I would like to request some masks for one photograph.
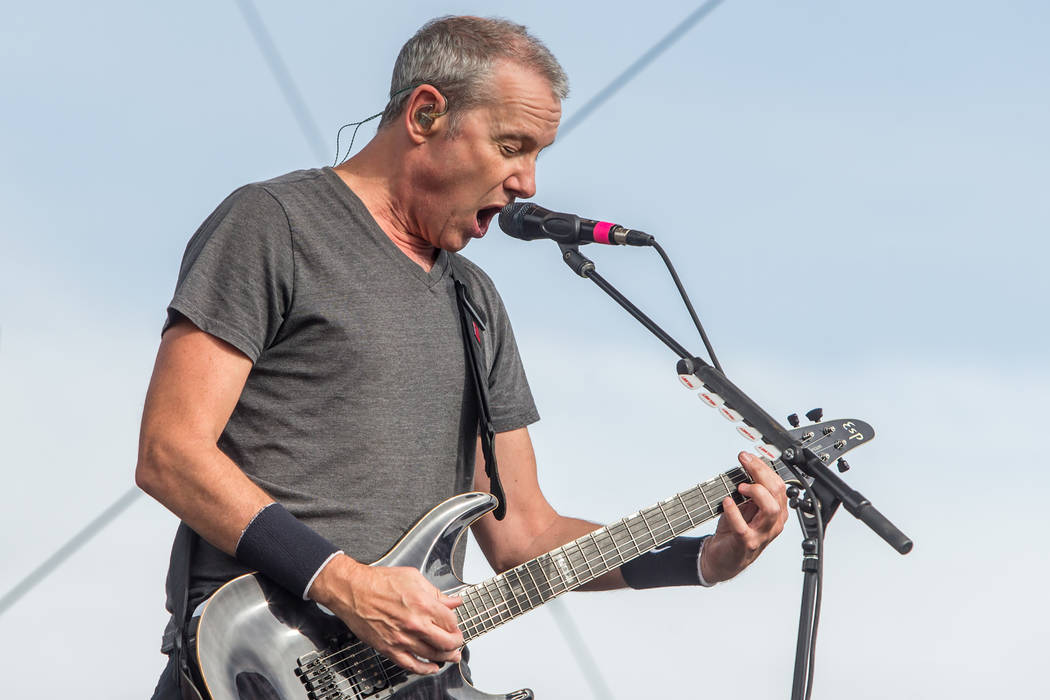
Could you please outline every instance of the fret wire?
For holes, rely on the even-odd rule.
[[[621,521],[629,539],[635,550],[635,555],[630,558],[632,559],[641,555],[643,552],[631,528],[631,523],[629,518],[623,518]]]
[[[504,622],[498,608],[501,603],[492,595],[491,585],[499,585],[490,580],[469,588],[462,594],[468,614],[467,618],[461,620],[461,624],[474,628],[477,636],[487,631],[486,627],[490,625],[494,627]],[[587,534],[569,544],[575,544],[584,564],[588,569],[591,579],[596,578],[595,571],[591,564],[600,558],[605,566],[609,567],[606,553],[598,543],[595,535],[603,529],[600,529]],[[528,601],[530,610],[535,606],[521,572],[522,568],[533,582],[534,588],[541,603],[544,602],[542,592],[532,573],[532,569],[526,565],[522,565],[513,570],[519,581]],[[357,652],[349,648],[344,648],[325,658],[330,659],[338,658],[338,663],[348,663],[352,665],[356,663],[355,659],[360,659],[361,653],[371,653],[375,654],[374,650],[367,649],[363,652]],[[713,510],[704,483],[696,486],[708,506],[709,510]],[[598,556],[592,558],[584,547],[585,537],[590,537],[592,545],[595,549]],[[727,477],[733,479],[734,477],[724,474],[706,483],[710,486],[714,486],[719,479],[723,485],[727,482]],[[674,526],[661,504],[656,505],[673,530]],[[486,593],[491,601],[492,605],[484,609],[479,609],[478,602],[485,604],[485,597]],[[644,513],[640,513],[643,524],[652,532]],[[513,592],[513,587],[511,587],[512,596],[519,605],[519,610],[525,611],[520,605],[520,600]],[[512,619],[515,615],[508,605],[504,602],[507,613]],[[629,533],[633,538],[633,533],[630,529],[630,525],[625,518],[624,523],[627,527]],[[686,505],[685,510],[686,518],[693,522],[689,514],[689,509]],[[575,572],[575,567],[569,558],[570,567]],[[684,498],[679,493],[678,497],[684,502]],[[746,480],[746,471],[742,476]],[[509,572],[505,572],[504,576],[509,576]],[[391,666],[389,670],[398,670]],[[650,508],[648,512],[652,512],[654,508]],[[577,582],[581,578],[577,575]]]
[[[609,536],[615,550],[616,555],[620,562],[617,566],[621,565],[627,559],[623,553],[620,542],[617,539],[617,528],[622,528],[624,525],[624,521],[620,520],[608,527]],[[627,548],[627,543],[623,543],[623,547]]]
[[[622,561],[626,559],[625,558],[621,550],[621,546],[617,539],[617,528],[624,525],[622,520],[609,525],[607,529],[609,536],[609,540],[611,541],[617,557]],[[626,547],[626,542],[623,546]]]
[[[546,562],[540,565],[547,580],[548,588],[552,598],[556,597],[562,593],[556,590],[557,583],[556,578],[563,578],[557,565],[554,555],[555,550],[541,555],[536,559],[545,558]]]
[[[569,548],[572,542],[565,544],[560,548],[563,552],[576,583],[575,587],[585,584],[589,579],[587,578],[588,574],[579,567],[579,562],[574,561],[573,551]]]
[[[670,533],[673,537],[674,529],[666,512],[663,507],[664,503],[660,501],[657,506],[664,518],[667,523]]]
[[[506,571],[501,576],[503,593],[508,602],[508,611],[511,619],[520,615],[522,611],[521,606],[514,591]],[[518,611],[515,613],[511,606],[512,602]]]
[[[549,596],[548,600],[552,599],[557,596],[555,576],[559,575],[554,561],[552,552],[548,552],[537,557],[538,562],[542,558],[544,561],[539,563],[541,571],[545,577]]]
[[[649,549],[655,547],[659,539],[648,522],[646,516],[646,511],[651,509],[644,509],[639,512],[639,517],[648,532],[653,544]]]
[[[750,477],[745,470],[741,468],[737,468],[729,471],[734,473],[729,475],[735,487],[739,486],[740,483],[750,482]],[[738,505],[742,503],[745,498],[742,494],[739,493],[738,489],[734,489],[733,498]],[[738,477],[741,479],[738,481]]]
[[[723,486],[727,489],[727,495],[733,498],[734,492],[732,485],[727,485],[727,477],[726,473],[723,473],[718,476],[722,481]],[[733,500],[735,501],[735,497]]]
[[[717,490],[718,496],[718,504],[721,505],[721,501],[726,497],[732,497],[732,484],[728,488],[725,482],[724,475],[720,475],[719,480],[712,480],[711,484],[712,488]]]
[[[478,625],[479,633],[489,630],[489,622],[491,618],[490,605],[485,601],[484,590],[484,582],[473,587],[473,592],[476,597],[476,601],[475,606],[477,610],[476,624]]]
[[[473,587],[462,591],[459,595],[464,602],[460,609],[462,610],[460,621],[462,626],[476,628],[465,631],[473,637],[477,631],[477,609],[474,600]]]
[[[643,531],[636,534],[634,530],[638,528],[632,528],[640,518],[640,513],[636,513],[628,518],[623,519],[630,535],[638,556],[645,552],[649,551],[655,544],[655,542],[645,546],[648,535]],[[643,540],[641,544],[639,542],[639,536]]]
[[[488,591],[487,587],[488,581],[480,583],[477,589],[479,593],[481,601],[483,605],[482,616],[480,621],[483,628],[487,630],[495,626],[492,623],[493,619],[494,603]]]
[[[539,577],[538,585],[540,598],[544,603],[551,599],[545,592],[550,590],[550,584],[544,569],[543,565],[540,560],[543,555],[540,555],[527,564],[533,574],[534,580]]]
[[[488,621],[492,623],[492,627],[498,626],[501,622],[501,614],[499,608],[499,604],[492,593],[492,578],[482,584],[482,589],[487,596],[489,601],[488,611]]]
[[[532,590],[536,597],[537,601],[534,606],[542,605],[544,602],[542,591],[539,584],[536,580],[533,574],[530,566],[531,562],[527,562],[520,567],[522,571],[528,574]]]
[[[601,529],[590,532],[590,537],[597,550],[606,571],[611,571],[612,567],[609,566],[601,547],[596,540],[596,534],[607,528],[601,528]]]
[[[576,546],[580,553],[583,559],[584,564],[587,566],[589,576],[588,580],[593,580],[597,578],[597,577],[594,573],[587,556],[580,543],[580,539],[583,538],[579,538],[573,542]]]
[[[696,523],[694,521],[689,509],[686,505],[681,493],[680,493],[676,495],[677,500],[678,499],[682,506],[690,523],[691,528],[696,527]]]
[[[702,485],[698,484],[690,492],[689,498],[695,502],[693,509],[693,513],[699,518],[699,523],[703,523],[715,515],[716,511],[704,493]]]
[[[501,607],[509,613],[509,609],[500,589],[499,584],[500,575],[489,579],[490,595],[492,595],[491,591],[494,589],[495,593],[493,596],[497,617],[498,615],[498,620],[497,624],[501,624],[504,622],[503,615],[503,611]]]
[[[531,561],[522,565],[529,577],[532,581],[533,585],[540,603],[544,602],[543,596],[538,584],[529,565],[533,562]]]
[[[639,555],[644,551],[651,549],[651,546],[643,549],[644,541],[647,537],[645,531],[637,531],[640,529],[635,525],[639,514],[636,513],[623,519],[622,521],[635,548]],[[642,539],[641,543],[638,538]]]
[[[680,518],[674,513],[674,509],[679,506],[675,503],[675,498],[673,497],[669,499],[666,499],[663,503],[669,508],[672,515],[677,522]],[[681,532],[685,530],[684,522],[681,526],[676,526],[672,524],[671,531],[672,536],[676,536]],[[687,508],[683,505],[682,507],[687,519],[691,521]]]
[[[604,566],[608,572],[620,564],[616,563],[615,553],[616,546],[611,533],[609,524],[602,529],[592,532],[592,538],[597,546],[599,555],[602,559]],[[608,547],[611,542],[612,548]]]
[[[554,564],[555,569],[562,580],[563,589],[560,593],[564,593],[575,589],[578,578],[574,568],[565,550],[563,545],[550,553]],[[567,576],[565,568],[568,572]]]
[[[533,609],[535,605],[532,600],[527,587],[521,576],[521,567],[516,567],[507,573],[514,573],[518,580],[518,584],[526,596],[526,600],[529,610]]]
[[[717,512],[715,506],[711,502],[706,491],[704,484],[700,484],[698,488],[712,516]],[[709,481],[704,483],[710,483]]]
[[[569,564],[579,585],[583,585],[592,579],[589,576],[589,570],[585,572],[577,568],[581,563],[578,544],[574,553],[569,547],[577,543],[576,539],[563,545],[562,549],[569,561]],[[585,558],[582,562],[584,566],[586,563]]]
[[[465,634],[465,637],[469,636],[471,637],[476,636],[477,628],[476,622],[474,618],[477,612],[469,593],[465,593],[460,595],[464,603],[460,607],[464,614],[460,616],[459,620]]]
[[[645,515],[658,509],[673,536],[676,526],[671,517],[680,521],[680,526],[684,528],[686,519],[694,527],[696,522],[685,498],[691,494],[683,492],[667,500],[678,500],[682,508],[682,517],[669,515],[666,501],[608,527],[598,529],[570,543],[575,545],[583,564],[587,569],[587,579],[581,577],[578,566],[566,549],[567,545],[546,555],[549,569],[557,579],[553,581],[545,581],[547,593],[536,577],[536,571],[540,572],[541,578],[547,579],[540,557],[514,570],[528,603],[528,609],[533,609],[536,605],[521,570],[525,572],[541,604],[559,594],[554,592],[557,585],[569,590],[596,578],[606,571],[611,570],[610,561],[624,558],[621,550],[627,546],[617,541],[617,530],[611,529],[621,524],[638,554],[643,553],[631,526],[638,518],[656,542],[656,533]],[[516,616],[508,601],[502,599],[505,594],[497,579],[476,586],[469,598],[468,618],[463,622],[477,628],[480,635],[487,626],[496,626]],[[732,495],[736,477],[726,473],[691,490],[699,490],[699,494],[713,517],[717,512],[717,508],[713,506],[706,489],[718,483]],[[557,554],[561,556],[572,575],[569,579],[551,558]],[[510,596],[518,607],[518,615],[526,611],[508,580]],[[590,555],[584,545],[588,536],[597,556]],[[593,564],[601,560],[604,571],[596,573]],[[737,468],[738,476],[746,481],[747,473]],[[484,609],[479,609],[478,601],[484,605]],[[605,536],[605,541],[599,540],[598,536]],[[743,501],[749,501],[737,492]]]
[[[472,611],[472,616],[477,617],[480,611],[478,605],[479,601],[479,597],[476,591],[472,587],[466,600],[467,600]]]
[[[555,597],[559,594],[556,589],[557,583],[555,579],[556,576],[560,578],[560,574],[553,552],[548,552],[539,556],[546,557],[546,563],[541,565],[548,583],[552,596]]]

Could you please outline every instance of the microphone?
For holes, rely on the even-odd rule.
[[[612,245],[652,246],[656,240],[651,235],[608,222],[585,219],[573,214],[553,212],[530,202],[511,203],[503,208],[499,216],[499,226],[508,235],[523,240],[551,239],[561,244],[571,245],[575,244],[598,243]]]

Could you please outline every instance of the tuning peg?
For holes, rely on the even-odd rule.
[[[788,486],[786,492],[788,497],[792,499],[796,499],[799,494],[799,490],[797,486],[792,485]]]
[[[837,461],[837,468],[840,473],[844,473],[850,469],[850,465],[848,463],[845,459],[840,457]]]
[[[800,504],[798,497],[790,498],[788,504],[790,508],[794,509],[798,509]]]
[[[791,413],[787,418],[790,425],[794,428],[798,428],[800,424],[800,420],[797,413]]]
[[[809,411],[805,414],[808,419],[815,423],[821,421],[823,416],[823,409],[818,407],[813,409]]]

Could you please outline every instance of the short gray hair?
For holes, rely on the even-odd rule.
[[[390,99],[382,115],[379,130],[392,123],[402,114],[412,90],[422,84],[429,84],[438,89],[448,102],[450,134],[454,131],[463,112],[488,102],[491,92],[489,85],[494,65],[501,61],[509,61],[532,69],[547,79],[555,95],[564,100],[569,92],[568,79],[560,64],[547,47],[522,26],[503,19],[465,16],[445,16],[428,21],[402,48],[395,63],[390,88]]]

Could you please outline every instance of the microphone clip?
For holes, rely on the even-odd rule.
[[[595,265],[591,260],[579,252],[579,244],[573,244],[557,243],[562,252],[563,261],[578,275],[587,279],[595,270]]]

